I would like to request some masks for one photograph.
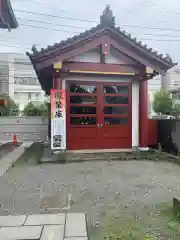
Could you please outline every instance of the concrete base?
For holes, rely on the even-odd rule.
[[[145,159],[151,160],[156,159],[157,155],[155,152],[154,154],[149,151],[132,151],[132,149],[128,153],[128,149],[125,153],[125,151],[121,152],[119,151],[107,151],[109,152],[104,151],[100,152],[94,151],[74,151],[60,152],[58,155],[54,154],[53,153],[52,158],[44,158],[40,161],[47,163],[47,162],[52,163],[65,163],[93,161],[124,161],[133,160],[138,159],[136,160]]]

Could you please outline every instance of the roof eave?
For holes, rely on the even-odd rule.
[[[6,0],[6,2],[9,12],[10,18],[11,22],[10,20],[10,25],[11,29],[15,29],[19,26],[16,18],[13,10],[11,5],[10,0]]]
[[[32,58],[31,53],[30,55],[27,51],[26,54],[29,58],[32,64],[36,74],[39,80],[40,80],[39,71],[37,71],[35,63]]]
[[[158,54],[157,52],[152,50],[152,49],[147,47],[147,45],[144,45],[144,47],[140,41],[138,43],[137,39],[132,37],[131,34],[126,33],[125,31],[121,31],[120,28],[115,28],[113,29],[115,33],[116,34],[121,37],[123,37],[125,41],[126,41],[131,45],[140,51],[144,54],[146,55],[153,60],[155,60],[160,63],[159,64],[163,66],[163,68],[167,70],[177,65],[179,63],[174,63],[170,61],[164,60],[166,59],[162,57],[162,54]],[[110,30],[112,30],[111,28]]]
[[[63,44],[61,47],[61,43],[59,44],[55,44],[54,46],[50,47],[49,46],[45,49],[43,49],[39,51],[35,48],[33,52],[33,54],[28,53],[34,63],[38,61],[42,58],[49,55],[62,50],[62,46],[63,47],[65,51],[66,46],[68,48],[72,46],[78,42],[83,41],[87,38],[87,35],[90,34],[90,36],[95,35],[101,33],[107,33],[109,32],[116,35],[116,36],[121,38],[129,44],[139,50],[143,55],[147,56],[152,60],[157,62],[161,68],[167,71],[169,69],[177,65],[177,63],[172,63],[171,58],[165,57],[164,58],[162,54],[159,54],[155,51],[154,51],[150,48],[147,47],[147,45],[142,45],[142,43],[137,41],[137,39],[132,37],[132,36],[124,31],[122,31],[118,28],[110,26],[105,26],[100,24],[96,27],[92,29],[89,30],[71,39],[72,41],[71,43],[67,42],[67,46]],[[80,39],[77,40],[78,36]],[[82,38],[79,37],[82,35]],[[93,30],[97,29],[96,30],[96,31]]]

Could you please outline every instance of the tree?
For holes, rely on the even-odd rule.
[[[170,93],[164,90],[161,90],[159,91],[154,94],[153,109],[157,114],[171,115],[173,112],[173,101],[171,97]]]
[[[29,102],[24,108],[22,112],[22,115],[27,116],[47,116],[48,114],[48,103],[46,102],[42,103],[44,104],[39,105],[35,105],[31,102]]]
[[[0,99],[3,100],[5,100],[6,104],[5,105],[1,105],[0,108],[0,116],[18,116],[20,112],[19,110],[19,106],[7,95],[6,94],[2,94],[1,96],[0,94]]]
[[[41,110],[41,116],[48,116],[48,106],[49,104],[45,99],[44,103],[39,106]]]

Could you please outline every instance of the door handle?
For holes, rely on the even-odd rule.
[[[98,129],[100,126],[100,124],[97,124]]]

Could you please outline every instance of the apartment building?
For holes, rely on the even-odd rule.
[[[6,54],[2,53],[0,55],[0,93],[3,94],[8,94],[19,106],[21,111],[22,109],[23,111],[24,106],[28,104],[28,102],[33,102],[34,104],[38,104],[42,103],[45,99],[45,94],[42,90],[32,65],[27,56],[22,54],[16,54],[10,53]]]

